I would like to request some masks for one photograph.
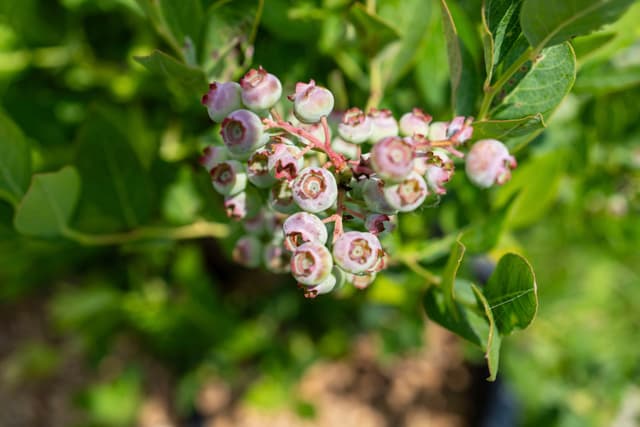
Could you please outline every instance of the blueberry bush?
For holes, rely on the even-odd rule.
[[[141,367],[149,357],[173,373],[171,401],[180,420],[192,416],[198,389],[213,374],[234,385],[243,399],[264,406],[288,405],[313,418],[313,403],[296,400],[293,384],[316,360],[345,358],[358,338],[369,333],[378,339],[377,357],[384,361],[430,345],[423,337],[425,324],[436,324],[458,336],[469,363],[482,363],[489,382],[503,377],[521,401],[521,425],[602,425],[625,418],[624,405],[639,408],[640,393],[630,380],[640,372],[630,343],[638,340],[640,233],[640,115],[639,5],[630,0],[366,0],[218,0],[0,0],[0,301],[9,309],[25,301],[37,301],[54,336],[72,337],[93,370],[116,358],[114,371],[77,391],[77,402],[88,425],[131,425],[151,374]],[[50,375],[61,365],[62,352],[48,340],[15,349],[12,368],[18,381]]]

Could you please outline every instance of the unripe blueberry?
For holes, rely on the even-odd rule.
[[[292,191],[290,187],[290,182],[284,180],[278,181],[274,184],[269,193],[269,206],[277,212],[285,214],[290,214],[297,211],[298,207],[294,200]]]
[[[333,109],[334,103],[334,98],[332,93],[327,89],[316,85],[313,79],[308,84],[300,82],[296,84],[296,92],[288,98],[294,102],[294,114],[301,122],[310,124],[320,121],[323,116],[328,116]]]
[[[232,196],[225,196],[224,203],[224,207],[227,215],[230,219],[238,221],[242,220],[248,217],[252,217],[258,213],[260,209],[261,203],[259,195],[254,192],[251,188],[246,188],[248,189]]]
[[[290,266],[292,274],[297,281],[303,285],[318,285],[330,275],[333,266],[333,262],[330,251],[324,245],[317,242],[308,242],[297,247],[291,258]]]
[[[347,279],[350,282],[358,289],[363,290],[367,288],[374,281],[376,277],[376,273],[374,271],[373,273],[353,274],[348,274]]]
[[[472,137],[473,131],[471,124],[472,119],[470,118],[467,119],[463,116],[457,116],[450,122],[447,131],[447,137],[453,141],[461,143],[466,141]]]
[[[327,230],[325,224],[316,215],[306,212],[297,212],[286,219],[283,225],[283,231],[285,236],[284,245],[286,249],[293,251],[296,247],[305,242],[314,241],[325,245],[328,238]]]
[[[351,108],[344,113],[341,123],[338,126],[338,132],[343,139],[354,144],[360,144],[366,141],[370,136],[372,132],[372,120],[361,110],[357,108]]]
[[[415,153],[414,147],[408,142],[398,137],[388,137],[379,141],[372,147],[370,160],[371,166],[382,180],[397,182],[401,180],[407,176],[412,170]]]
[[[472,147],[466,158],[466,163],[465,167],[467,175],[473,184],[481,188],[488,188],[495,184],[503,184],[509,180],[511,176],[510,170],[516,167],[516,161],[514,157],[510,155],[506,146],[498,140],[492,139],[485,139],[476,142]]]
[[[439,141],[447,139],[447,130],[449,126],[449,122],[434,122],[430,124],[429,129],[428,138],[432,141]]]
[[[271,154],[270,149],[260,149],[252,154],[247,161],[247,177],[250,182],[257,187],[262,188],[269,188],[274,184],[276,180],[269,172],[268,161]]]
[[[304,294],[305,298],[314,298],[320,295],[325,294],[331,292],[335,288],[337,283],[336,278],[332,273],[329,276],[317,285],[305,287]]]
[[[412,136],[416,134],[424,136],[428,135],[429,131],[429,125],[432,121],[432,117],[421,110],[421,109],[415,108],[410,112],[404,114],[401,118],[399,124],[400,134],[404,136]]]
[[[249,70],[240,81],[240,85],[242,89],[242,101],[247,108],[259,112],[267,110],[273,107],[279,100],[282,94],[282,87],[281,83],[277,77],[269,73],[260,66],[257,70],[253,69]]]
[[[365,272],[374,266],[378,259],[379,253],[382,249],[378,238],[372,234],[367,232],[349,231],[340,235],[333,245],[333,256],[335,261],[338,266],[347,272],[359,274]]]
[[[209,84],[209,91],[202,96],[202,103],[207,109],[209,116],[214,122],[219,123],[230,113],[238,109],[242,108],[241,92],[241,88],[239,84],[235,82],[225,82],[221,83],[216,82]]]
[[[398,123],[389,109],[372,109],[368,115],[372,122],[372,131],[369,140],[372,144],[384,138],[398,135],[399,130]]]
[[[209,172],[218,164],[228,159],[228,152],[225,147],[217,146],[208,146],[203,150],[203,154],[199,157],[199,163]]]
[[[293,198],[298,206],[302,209],[309,212],[315,213],[323,211],[331,207],[336,200],[338,192],[336,180],[332,174],[324,168],[316,167],[307,167],[301,171],[293,182],[292,187]]]
[[[445,153],[439,150],[428,153],[426,160],[426,166],[424,176],[430,189],[437,194],[446,194],[445,183],[449,182],[454,172],[454,163]]]
[[[250,217],[245,218],[242,223],[243,227],[247,233],[254,235],[260,235],[267,231],[271,231],[267,229],[266,224],[265,210],[262,209],[254,215]]]
[[[404,180],[396,184],[384,186],[384,196],[389,205],[401,212],[409,212],[418,208],[425,200],[429,192],[425,180],[417,172],[411,172]]]
[[[212,183],[215,190],[222,195],[233,195],[245,190],[247,183],[247,176],[242,163],[234,160],[227,160],[216,165],[210,172]]]
[[[349,159],[356,159],[358,155],[358,145],[347,142],[339,137],[337,137],[332,140],[331,146],[333,150],[337,153],[342,155]]]
[[[270,153],[268,160],[268,169],[271,175],[277,179],[285,179],[289,181],[293,180],[298,174],[304,163],[304,159],[299,148],[293,145],[289,145],[284,143],[276,143],[269,146]]]
[[[247,157],[255,150],[266,144],[268,136],[263,133],[263,125],[260,118],[254,113],[248,110],[242,109],[234,111],[230,114],[222,121],[221,134],[223,140],[226,146],[232,154],[242,157]]]
[[[367,215],[365,221],[365,228],[371,233],[375,235],[379,235],[386,232],[390,232],[395,229],[395,225],[392,221],[390,216],[386,214],[378,213],[374,213]]]
[[[259,266],[261,262],[262,243],[254,236],[244,236],[237,241],[232,252],[232,257],[235,262],[249,268],[255,268]]]
[[[394,214],[398,211],[389,204],[384,195],[384,182],[377,178],[372,178],[364,181],[362,185],[362,196],[369,210],[377,213]]]
[[[264,246],[263,255],[263,261],[267,270],[273,273],[284,273],[290,271],[290,263],[291,253],[284,249],[284,248],[280,242],[271,242]]]

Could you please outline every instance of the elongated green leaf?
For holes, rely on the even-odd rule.
[[[519,18],[520,9],[522,4],[522,0],[484,0],[483,5],[483,27],[485,34],[484,40],[485,62],[487,77],[487,83],[491,83],[495,68],[503,61],[506,55],[514,45],[521,33]]]
[[[493,313],[489,304],[486,298],[480,289],[475,284],[470,284],[479,308],[484,312],[486,323],[476,323],[476,331],[486,325],[486,333],[480,333],[483,340],[483,349],[485,352],[485,356],[489,370],[490,376],[486,379],[490,381],[495,381],[498,372],[499,364],[499,354],[502,338],[496,327]]]
[[[468,310],[463,307],[460,303],[456,302],[452,305],[448,304],[444,293],[439,289],[432,287],[427,290],[423,299],[423,305],[428,318],[465,339],[479,346],[482,346],[482,341],[470,323]]]
[[[399,39],[401,34],[389,23],[379,16],[369,13],[366,8],[362,3],[356,3],[350,8],[348,17],[350,21],[354,26],[358,35],[357,40],[360,48],[370,56],[374,56],[381,50],[390,43]]]
[[[445,296],[445,301],[450,302],[454,300],[454,285],[457,273],[465,253],[466,248],[458,239],[453,246],[442,276],[441,288]]]
[[[618,91],[640,85],[640,65],[624,67],[618,67],[608,64],[599,64],[582,69],[578,75],[574,89],[577,92],[595,94],[604,94]]]
[[[28,187],[31,174],[31,157],[29,148],[24,136],[15,123],[0,111],[0,198],[4,198],[15,205],[23,195]]]
[[[498,103],[490,114],[493,119],[518,119],[540,113],[546,118],[559,104],[571,88],[575,80],[576,70],[575,57],[572,49],[568,42],[560,45],[551,47],[543,50],[535,62],[523,68],[522,72],[514,76],[506,86],[504,91],[494,101]]]
[[[178,44],[183,45],[188,38],[194,42],[198,42],[199,37],[204,14],[200,0],[159,0],[157,3],[168,28],[170,30]]]
[[[504,120],[484,120],[473,123],[474,130],[473,137],[475,139],[494,138],[492,139],[504,140],[529,134],[545,127],[546,127],[542,114],[536,114],[518,119]]]
[[[506,254],[500,259],[483,292],[488,302],[498,329],[503,336],[509,334],[515,329],[524,329],[531,323],[535,316],[538,304],[537,295],[537,287],[533,271],[529,263],[522,256],[515,254]]]
[[[460,115],[472,115],[474,108],[475,99],[477,92],[477,73],[474,66],[472,56],[468,48],[460,37],[450,9],[446,0],[441,0],[441,5],[444,31],[448,53],[448,60],[450,73],[452,102],[455,114]]]
[[[443,25],[441,14],[437,13],[437,9],[440,1],[432,0],[428,3],[434,10],[430,15],[430,23],[425,37],[422,44],[422,48],[419,52],[415,69],[415,78],[417,86],[426,104],[435,109],[443,109],[448,105],[449,99],[449,69],[441,65],[447,63],[447,52],[445,44],[445,37],[443,31]]]
[[[82,198],[83,202],[96,207],[103,214],[111,218],[119,224],[130,228],[143,223],[149,216],[154,188],[153,184],[138,158],[124,136],[107,120],[100,116],[96,115],[89,119],[81,131],[78,140],[77,158],[76,162],[83,182]]]
[[[52,237],[63,236],[68,229],[68,224],[76,206],[80,190],[80,178],[74,167],[66,167],[57,172],[34,175],[31,185],[18,207],[14,219],[14,225],[20,234],[39,237]]]
[[[635,0],[575,0],[569,1],[547,0],[524,0],[520,15],[522,29],[530,44],[536,48],[556,45],[568,40],[575,36],[587,34],[601,27],[618,19]]]
[[[192,96],[200,97],[207,89],[207,80],[202,70],[185,65],[172,57],[160,51],[155,50],[151,55],[143,57],[135,57],[136,60],[150,71],[167,79],[168,81],[176,84]]]

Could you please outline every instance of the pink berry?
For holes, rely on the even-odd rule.
[[[376,273],[374,271],[373,273],[353,274],[347,274],[347,281],[353,284],[353,286],[361,290],[365,289],[374,281],[376,277]]]
[[[293,251],[296,247],[305,242],[314,241],[325,245],[328,238],[327,230],[325,225],[316,215],[306,212],[298,212],[288,217],[283,224],[283,229],[285,237],[284,245],[288,250]]]
[[[424,136],[428,135],[429,131],[429,125],[432,121],[432,117],[421,110],[421,109],[415,108],[410,112],[406,113],[402,116],[399,123],[400,132],[402,135],[410,137],[417,134]]]
[[[386,214],[378,213],[374,213],[367,215],[365,221],[365,227],[371,234],[378,235],[382,233],[394,231],[395,225],[392,221],[390,216]]]
[[[364,181],[362,185],[362,196],[369,210],[373,212],[387,214],[394,214],[398,211],[389,204],[384,195],[384,182],[377,178],[372,178]]]
[[[460,143],[464,142],[471,138],[473,133],[473,129],[471,125],[472,118],[466,118],[463,116],[457,116],[450,122],[447,131],[447,137],[453,141]]]
[[[244,170],[243,164],[234,160],[228,160],[215,165],[210,173],[213,186],[218,193],[225,195],[233,195],[245,190],[247,183],[247,176]]]
[[[349,159],[357,159],[359,150],[358,145],[348,142],[339,137],[337,137],[332,140],[331,147],[335,152],[344,156]]]
[[[298,206],[302,209],[309,212],[315,213],[323,211],[331,207],[336,200],[338,192],[335,178],[330,172],[323,168],[315,167],[307,167],[301,171],[293,182],[292,187],[293,198]]]
[[[437,194],[443,195],[447,193],[443,185],[449,182],[454,172],[454,163],[443,151],[435,151],[428,153],[427,157],[425,157],[426,163],[425,171],[423,174],[430,189]]]
[[[228,151],[225,147],[217,146],[210,146],[205,147],[202,154],[199,159],[199,163],[209,172],[218,164],[223,161],[227,160],[228,155]]]
[[[439,141],[447,139],[447,130],[450,125],[446,122],[434,122],[430,124],[429,129],[428,138],[432,141]]]
[[[412,170],[415,153],[414,147],[408,142],[398,137],[388,137],[379,141],[372,147],[370,161],[372,167],[378,175],[383,180],[396,182],[401,180],[407,176]]]
[[[276,181],[273,176],[269,172],[268,164],[271,153],[269,149],[264,148],[256,151],[251,155],[247,161],[247,177],[250,182],[257,187],[262,188],[270,188]]]
[[[488,188],[495,184],[503,184],[509,180],[511,176],[511,169],[516,168],[516,161],[514,157],[510,155],[506,146],[498,140],[492,139],[485,139],[476,142],[472,147],[467,156],[465,168],[467,175],[473,184],[481,188]]]
[[[370,233],[354,231],[348,231],[339,236],[333,246],[333,256],[335,261],[338,266],[347,272],[359,274],[365,272],[375,265],[382,248],[377,237]]]
[[[288,96],[294,103],[294,114],[301,122],[309,124],[319,122],[321,118],[329,115],[333,109],[334,103],[334,98],[332,93],[327,89],[316,85],[313,79],[308,84],[300,82],[296,84],[296,90],[294,95]]]
[[[230,113],[238,109],[242,108],[241,92],[241,88],[239,84],[234,82],[228,82],[220,83],[214,82],[209,85],[209,90],[202,98],[202,103],[207,109],[209,116],[214,122],[219,123]]]
[[[368,117],[372,120],[372,131],[369,140],[372,144],[384,138],[398,135],[399,130],[398,123],[389,109],[373,109],[368,113]]]
[[[271,153],[268,159],[268,168],[271,175],[277,179],[285,179],[289,181],[293,180],[298,174],[304,163],[304,159],[299,148],[294,145],[283,143],[274,143],[269,148]]]
[[[411,172],[404,180],[396,184],[385,186],[384,191],[384,196],[389,205],[401,212],[409,212],[418,208],[425,200],[429,192],[425,181],[420,175],[415,172]]]
[[[221,134],[223,141],[230,152],[236,156],[247,157],[255,150],[266,144],[268,136],[263,133],[263,126],[260,118],[254,113],[248,110],[240,109],[231,113],[222,121]]]
[[[247,108],[258,112],[270,109],[278,102],[282,94],[282,87],[281,83],[277,77],[269,73],[260,66],[257,70],[253,69],[249,70],[240,81],[240,85],[242,89],[242,101]]]
[[[269,195],[269,206],[277,212],[285,214],[290,214],[297,211],[298,207],[295,202],[289,181],[284,180],[276,182],[270,190]]]
[[[308,242],[297,247],[291,258],[290,266],[292,274],[297,281],[303,285],[318,285],[330,275],[333,266],[333,262],[330,251],[324,245],[317,242]]]
[[[290,263],[291,253],[285,250],[281,243],[277,242],[272,242],[265,245],[263,252],[263,261],[267,270],[273,273],[285,273],[290,271]]]
[[[243,220],[245,218],[254,216],[259,211],[261,203],[259,196],[248,188],[247,190],[236,194],[232,196],[225,196],[224,202],[224,206],[227,216],[231,219],[237,221]]]
[[[262,244],[255,236],[246,236],[239,239],[236,243],[232,252],[232,257],[235,262],[249,268],[255,268],[260,265],[261,259]]]
[[[344,113],[341,123],[338,126],[338,132],[343,139],[354,144],[360,144],[366,141],[370,136],[372,132],[372,120],[361,110],[357,108],[351,108]]]

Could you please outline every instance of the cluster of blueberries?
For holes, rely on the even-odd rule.
[[[445,186],[454,172],[453,157],[465,157],[457,148],[472,137],[472,118],[456,117],[449,122],[432,122],[432,117],[417,108],[405,114],[397,121],[389,110],[372,109],[366,113],[356,107],[336,114],[333,93],[313,82],[297,84],[293,95],[288,97],[293,103],[293,112],[285,120],[275,107],[282,97],[282,85],[278,78],[260,67],[249,71],[239,82],[212,83],[202,102],[212,120],[220,125],[223,145],[206,147],[200,163],[210,172],[213,188],[224,196],[225,210],[231,219],[242,221],[248,234],[237,241],[233,253],[234,260],[249,267],[263,266],[274,272],[291,272],[308,298],[327,293],[348,283],[362,289],[367,287],[389,261],[378,237],[393,230],[396,213],[412,211],[445,193]],[[475,142],[466,156],[466,174],[475,185],[485,188],[506,182],[516,164],[504,144],[491,138]]]

